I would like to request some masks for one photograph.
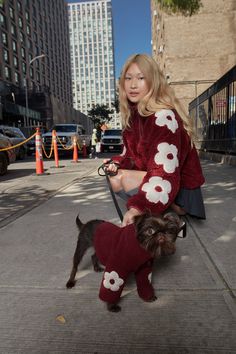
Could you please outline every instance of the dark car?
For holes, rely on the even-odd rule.
[[[118,129],[108,129],[104,131],[104,132],[101,139],[101,150],[102,152],[111,151],[122,151],[123,147],[122,130]]]
[[[26,140],[26,138],[23,133],[19,128],[15,127],[1,125],[0,128],[0,132],[1,134],[6,136],[11,142],[13,146],[17,145],[21,143]],[[15,148],[16,156],[16,158],[21,160],[25,158],[27,153],[27,146],[26,144],[22,144]]]
[[[5,136],[0,133],[0,175],[2,175],[6,174],[7,170],[9,164],[15,161],[16,158],[15,151],[14,149],[4,150],[2,149],[10,148],[12,145],[9,139]]]

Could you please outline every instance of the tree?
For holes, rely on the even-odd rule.
[[[179,13],[185,16],[191,16],[197,13],[203,5],[202,4],[201,0],[156,0],[160,5],[160,6],[163,10],[169,14],[172,13]]]
[[[111,114],[115,113],[113,112],[115,111],[111,109],[110,110],[108,106],[103,104],[102,105],[96,104],[98,105],[93,106],[93,108],[88,111],[88,116],[91,120],[93,122],[94,126],[97,130],[98,141],[99,139],[100,141],[101,131],[101,126],[106,123],[107,123],[112,119]]]
[[[112,107],[115,109],[116,113],[119,113],[120,109],[119,111],[119,99],[117,98],[114,99],[116,100],[112,103]]]

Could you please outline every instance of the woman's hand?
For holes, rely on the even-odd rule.
[[[108,171],[112,172],[116,174],[118,170],[118,168],[117,164],[116,164],[112,161],[109,159],[104,159],[103,162],[106,166],[107,171]]]
[[[124,216],[122,225],[123,227],[133,223],[134,221],[134,217],[138,215],[140,215],[143,213],[138,210],[134,208],[130,208],[125,214]]]

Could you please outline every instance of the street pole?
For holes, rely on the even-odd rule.
[[[30,126],[29,125],[29,117],[28,110],[29,112],[28,103],[28,93],[27,80],[27,76],[26,74],[25,83],[25,106],[26,110],[25,119],[25,127],[27,130],[29,136],[30,131],[29,130]],[[35,57],[29,61],[29,70],[32,63],[36,60],[42,58],[46,56],[45,54],[42,54]]]

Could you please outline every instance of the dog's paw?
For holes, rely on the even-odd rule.
[[[150,299],[144,301],[149,302],[153,302],[157,300],[157,295],[156,297],[155,295],[150,298]]]
[[[121,311],[121,307],[119,305],[115,304],[111,304],[107,303],[107,307],[108,311],[113,312],[119,312]]]
[[[69,280],[66,284],[66,286],[68,289],[73,288],[76,282],[71,280]]]

